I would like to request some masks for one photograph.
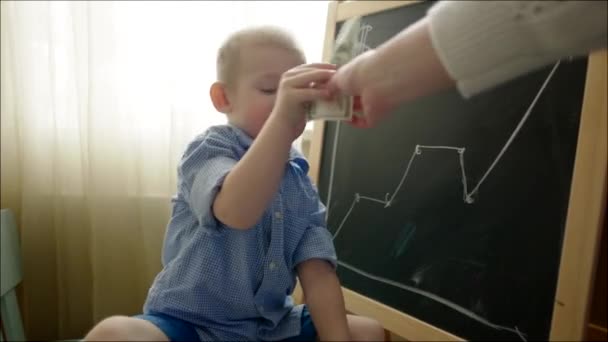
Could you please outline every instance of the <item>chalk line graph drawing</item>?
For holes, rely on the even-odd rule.
[[[372,49],[366,43],[367,37],[369,33],[369,32],[373,30],[373,28],[370,24],[361,23],[360,27],[360,31],[358,41],[355,47],[355,52],[354,54],[355,56],[363,53]]]
[[[340,235],[351,214],[355,210],[358,203],[367,202],[376,203],[387,209],[393,204],[397,195],[403,190],[411,167],[418,158],[424,156],[423,152],[428,153],[435,150],[454,151],[459,159],[463,194],[463,201],[468,204],[473,204],[475,201],[474,197],[487,178],[495,168],[512,143],[531,114],[537,102],[560,64],[559,60],[553,67],[507,141],[474,187],[469,192],[469,185],[467,181],[465,166],[465,147],[445,146],[415,145],[404,172],[398,184],[392,193],[386,193],[384,198],[377,198],[356,193],[349,208],[332,236],[334,240]],[[421,295],[446,306],[487,326],[497,330],[509,331],[517,335],[521,340],[526,341],[525,335],[517,329],[495,324],[467,309],[429,292],[369,273],[342,261],[338,261],[339,265],[366,278]],[[340,129],[340,122],[337,122],[332,147],[328,191],[326,220],[329,216],[334,178],[335,165]]]

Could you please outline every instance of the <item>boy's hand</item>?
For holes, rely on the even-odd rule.
[[[297,138],[303,131],[306,123],[306,112],[311,102],[321,100],[330,100],[331,94],[325,85],[335,72],[336,66],[332,64],[324,63],[315,63],[313,64],[304,64],[289,70],[282,75],[278,88],[277,97],[274,108],[270,116],[269,120],[278,120],[288,128],[293,131],[293,139]]]

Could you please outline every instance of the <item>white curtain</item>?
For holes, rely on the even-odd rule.
[[[153,277],[159,270],[163,235],[170,212],[170,197],[175,193],[176,165],[188,141],[210,125],[225,122],[225,116],[214,111],[207,92],[215,77],[215,56],[220,43],[231,31],[254,24],[275,24],[290,30],[303,47],[309,61],[320,61],[324,37],[327,1],[213,2],[209,1],[161,2],[1,1],[1,207],[13,209],[19,219],[25,278],[20,292],[27,338],[37,340],[81,337],[94,323],[107,316],[117,314],[131,315],[139,312]]]

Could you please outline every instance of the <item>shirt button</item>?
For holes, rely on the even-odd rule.
[[[270,270],[274,270],[276,267],[276,266],[275,262],[270,262],[269,266]]]
[[[282,213],[277,211],[276,213],[275,211],[275,218],[280,219],[282,219],[283,216]]]

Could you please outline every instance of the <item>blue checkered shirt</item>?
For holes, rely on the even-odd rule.
[[[256,225],[248,230],[231,229],[214,218],[211,208],[213,201],[227,174],[243,156],[253,140],[241,130],[231,125],[213,126],[189,144],[178,167],[178,190],[173,202],[172,215],[166,231],[162,258],[163,268],[153,282],[144,306],[144,313],[158,312],[192,323],[202,340],[279,340],[298,335],[300,331],[302,305],[295,306],[291,297],[296,281],[296,265],[313,258],[325,259],[336,267],[336,255],[331,236],[325,225],[325,209],[307,174],[309,166],[300,153],[292,148],[278,192]]]

